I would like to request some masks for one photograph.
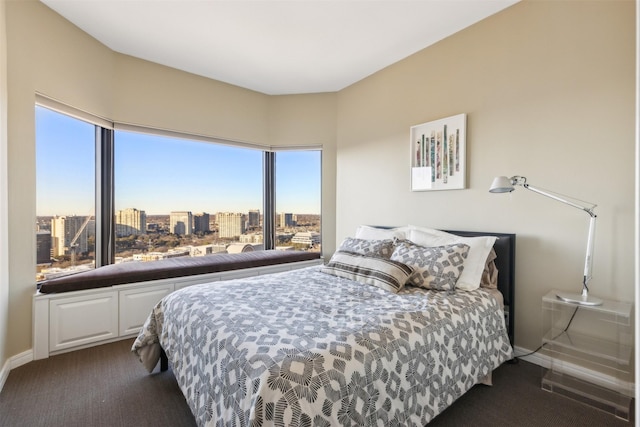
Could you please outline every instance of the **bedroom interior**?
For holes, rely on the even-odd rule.
[[[496,172],[536,177],[536,184],[584,199],[598,201],[598,227],[593,250],[593,273],[589,294],[612,302],[635,303],[637,280],[637,163],[637,17],[636,2],[629,0],[583,1],[521,1],[339,90],[329,92],[268,95],[113,51],[39,1],[1,1],[0,11],[3,33],[0,37],[1,128],[0,263],[0,388],[12,370],[34,361],[34,238],[35,206],[35,137],[33,112],[36,92],[113,121],[271,146],[322,145],[322,245],[325,262],[363,224],[391,227],[409,224],[443,230],[489,231],[516,235],[514,337],[514,355],[544,368],[554,361],[546,352],[530,353],[542,345],[546,330],[545,296],[551,291],[574,292],[582,280],[586,227],[582,212],[517,191],[497,198],[486,190]],[[409,130],[413,125],[463,113],[467,115],[466,189],[410,192]],[[635,395],[635,354],[619,378],[601,378],[592,364],[573,361],[572,368],[590,380],[614,381],[626,396]],[[595,328],[595,322],[581,310],[571,325],[579,330]],[[632,327],[621,334],[634,335],[636,303],[626,320]]]

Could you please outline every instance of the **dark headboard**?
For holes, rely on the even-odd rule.
[[[515,259],[516,235],[512,234],[488,232],[475,232],[451,230],[444,230],[444,231],[464,237],[489,236],[496,236],[497,238],[494,247],[497,256],[495,263],[498,270],[498,288],[501,292],[504,298],[506,326],[511,344],[514,345],[515,297]]]

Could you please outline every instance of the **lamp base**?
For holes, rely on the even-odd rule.
[[[580,294],[576,293],[557,292],[556,294],[557,298],[563,301],[580,305],[593,306],[598,306],[603,304],[603,301],[601,299],[589,296],[584,296]]]

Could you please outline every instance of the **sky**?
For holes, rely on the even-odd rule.
[[[263,151],[131,132],[115,131],[115,210],[134,208],[145,211],[147,215],[168,214],[172,211],[206,212],[212,214],[220,211],[245,212],[254,209],[263,210],[262,193],[262,173]],[[41,107],[36,107],[37,216],[94,214],[95,126]],[[276,212],[320,214],[321,186],[321,151],[281,151],[276,153]]]

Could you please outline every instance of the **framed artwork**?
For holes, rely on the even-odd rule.
[[[466,114],[457,115],[413,126],[410,128],[411,180],[411,191],[420,191],[462,189],[466,188]]]

